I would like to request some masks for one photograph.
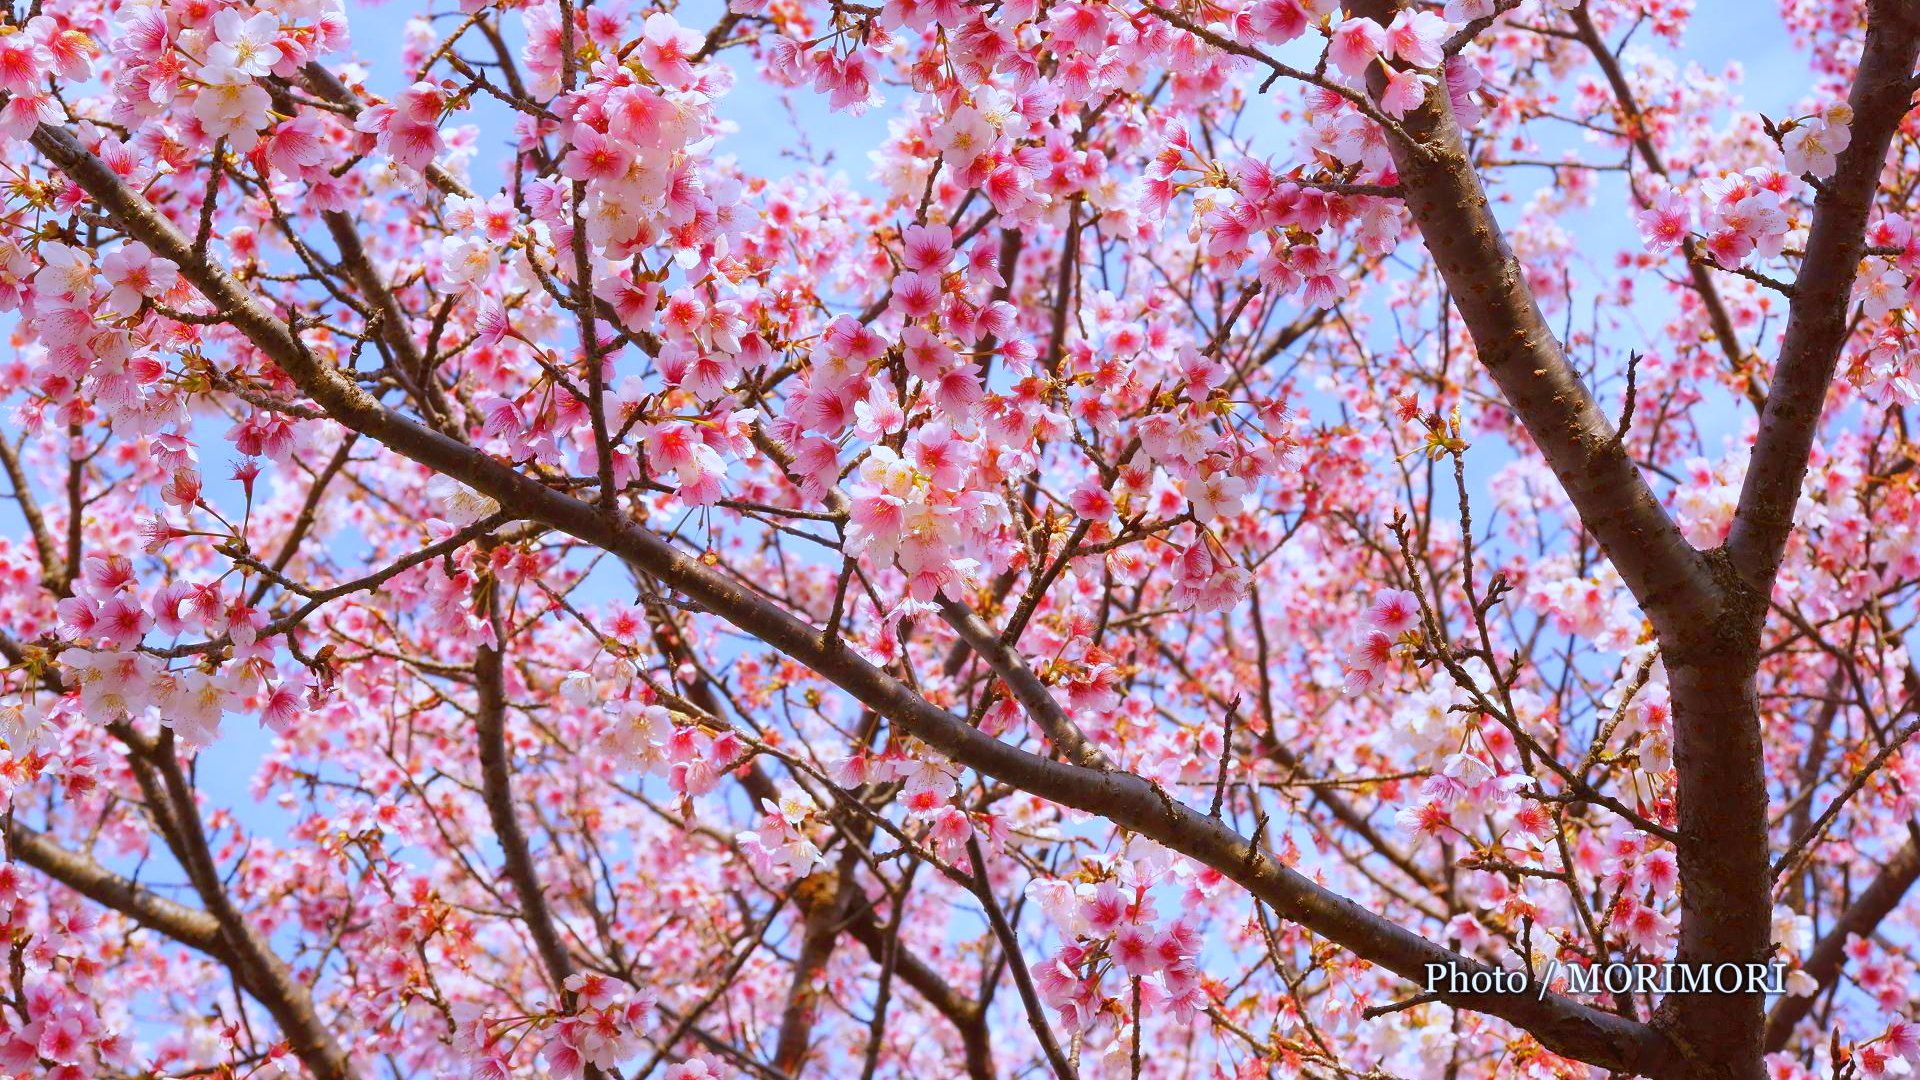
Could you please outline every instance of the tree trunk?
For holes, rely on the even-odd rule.
[[[1717,964],[1763,964],[1770,956],[1771,918],[1767,788],[1755,686],[1760,620],[1747,590],[1733,585],[1728,606],[1703,623],[1704,635],[1666,651],[1673,718],[1675,768],[1679,778],[1677,858],[1682,886],[1682,907],[1676,963],[1693,979]],[[1702,1080],[1763,1080],[1764,994],[1717,992],[1668,994],[1653,1023],[1673,1040],[1681,1058],[1679,1075]]]

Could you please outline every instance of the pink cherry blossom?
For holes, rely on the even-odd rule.
[[[1416,68],[1434,70],[1440,68],[1445,58],[1443,47],[1451,32],[1448,21],[1430,11],[1402,10],[1387,29],[1385,41],[1380,50],[1386,57]]]
[[[692,80],[693,70],[689,61],[698,51],[701,39],[699,34],[690,28],[680,26],[672,16],[664,13],[655,13],[647,17],[640,43],[640,58],[654,78],[669,86],[684,86]]]
[[[1329,57],[1340,70],[1353,77],[1363,76],[1374,61],[1389,47],[1388,31],[1377,23],[1363,18],[1346,19],[1334,30],[1328,52]]]
[[[1394,638],[1419,627],[1421,614],[1418,598],[1412,593],[1405,590],[1390,590],[1378,594],[1371,603],[1367,615],[1367,622],[1374,629]]]
[[[1782,142],[1788,171],[1797,174],[1807,174],[1821,180],[1831,176],[1837,166],[1836,156],[1850,145],[1850,131],[1844,124],[1829,124],[1823,119],[1817,117],[1800,123],[1787,133]]]
[[[200,77],[207,82],[228,82],[231,76],[254,77],[267,75],[280,60],[282,53],[275,43],[279,33],[278,20],[270,11],[244,16],[236,9],[224,9],[214,19],[215,41],[207,47],[207,62]]]
[[[1387,85],[1380,98],[1382,110],[1391,117],[1400,118],[1421,105],[1425,100],[1432,81],[1431,77],[1413,70],[1389,70]]]
[[[119,315],[132,315],[138,310],[144,298],[161,296],[172,290],[177,279],[177,265],[171,260],[155,257],[145,244],[135,241],[106,254],[101,260],[100,269],[112,289],[108,299],[108,307]]]
[[[1670,252],[1681,246],[1690,234],[1693,218],[1691,206],[1679,192],[1662,191],[1649,207],[1635,216],[1643,240],[1649,250],[1658,253]]]

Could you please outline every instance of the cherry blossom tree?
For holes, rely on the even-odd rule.
[[[620,0],[468,0],[407,12],[398,68],[362,65],[381,24],[332,0],[15,0],[0,16],[0,307],[13,344],[0,365],[0,793],[5,794],[0,1076],[632,1078],[1883,1077],[1920,1065],[1911,1007],[1920,852],[1920,674],[1905,639],[1920,611],[1920,341],[1908,305],[1920,287],[1920,6],[1909,0],[1781,0],[1746,17],[1784,20],[1801,63],[1780,116],[1746,105],[1741,74],[1689,61],[1687,0],[753,0],[710,11]],[[780,169],[741,164],[783,125],[724,111],[745,93],[838,118],[885,117],[870,158],[830,164],[802,130]],[[1781,992],[1581,986],[1576,973],[1610,965],[1780,965]]]

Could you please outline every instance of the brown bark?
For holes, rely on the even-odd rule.
[[[1770,953],[1771,876],[1764,749],[1753,687],[1761,633],[1826,396],[1846,338],[1851,292],[1865,248],[1864,231],[1891,140],[1909,107],[1920,26],[1907,3],[1872,3],[1866,44],[1851,97],[1854,114],[1852,142],[1818,196],[1782,347],[1733,524],[1723,550],[1713,554],[1723,600],[1691,633],[1663,635],[1674,705],[1674,758],[1679,777],[1680,868],[1683,904],[1678,963],[1763,962]],[[1700,1076],[1759,1079],[1767,1024],[1761,995],[1672,995],[1657,1018]]]
[[[480,602],[492,625],[497,644],[478,648],[473,669],[478,699],[475,723],[484,802],[525,922],[554,992],[570,997],[563,985],[573,973],[572,961],[558,932],[533,861],[525,833],[518,821],[511,781],[512,765],[505,734],[506,705],[503,656],[505,627],[494,592],[495,583],[489,580],[480,585]]]
[[[174,827],[168,834],[174,856],[179,860],[218,930],[226,964],[238,980],[268,1011],[303,1065],[319,1080],[351,1080],[358,1074],[327,1023],[318,1015],[306,985],[285,966],[262,935],[232,901],[209,848],[195,793],[176,754],[170,728],[158,743],[150,763],[161,778]]]
[[[232,955],[222,938],[219,924],[212,916],[169,900],[109,870],[85,856],[66,849],[42,833],[17,822],[9,821],[5,829],[9,855],[103,906],[127,916],[140,925],[224,963],[231,963]]]
[[[1657,630],[1682,630],[1698,612],[1715,607],[1716,592],[1708,562],[1680,533],[1569,360],[1528,287],[1526,276],[1494,215],[1445,94],[1435,92],[1400,122],[1404,136],[1388,136],[1405,203],[1487,370],[1575,506],[1584,527],[1593,535]],[[1402,5],[1396,0],[1351,0],[1349,10],[1387,24]],[[1375,65],[1373,82],[1384,86],[1384,77]]]
[[[1757,618],[1735,614],[1716,619],[1744,632],[1741,640],[1716,642],[1710,637],[1693,648],[1670,648],[1666,658],[1673,709],[1674,761],[1680,784],[1678,818],[1681,839],[1677,847],[1682,909],[1676,962],[1683,965],[1766,962],[1770,954],[1771,873],[1768,855],[1767,804],[1763,752],[1753,678],[1759,626]],[[1689,1076],[1757,1079],[1763,1075],[1759,1045],[1763,1003],[1762,994],[1670,994],[1655,1019],[1688,1063]]]
[[[895,943],[892,962],[895,976],[915,991],[925,1002],[952,1023],[961,1040],[968,1080],[992,1080],[994,1074],[991,1046],[984,1008],[975,1000],[959,993],[922,959]],[[870,904],[863,899],[852,905],[838,927],[863,947],[875,964],[887,964],[888,930],[875,915]],[[831,903],[836,895],[826,890],[795,889],[794,901],[811,920],[814,907]]]
[[[788,996],[777,1035],[773,1065],[780,1072],[797,1077],[808,1055],[811,1033],[820,1011],[820,1000],[824,993],[824,974],[855,895],[854,858],[850,850],[836,869],[820,870],[795,885],[795,898],[803,913],[801,942],[796,957]]]

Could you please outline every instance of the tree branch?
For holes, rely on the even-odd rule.
[[[1872,0],[1864,49],[1850,98],[1853,115],[1851,143],[1838,159],[1835,173],[1818,194],[1779,357],[1726,546],[1733,567],[1751,587],[1770,594],[1792,525],[1816,430],[1847,334],[1852,291],[1866,246],[1864,233],[1892,138],[1911,107],[1914,63],[1920,48],[1920,15],[1904,0]]]
[[[231,966],[232,956],[222,937],[219,923],[210,915],[171,901],[109,870],[93,860],[63,847],[41,833],[14,820],[5,826],[9,854],[56,881],[160,934]]]
[[[358,1074],[327,1024],[318,1015],[307,987],[286,967],[249,919],[233,904],[209,847],[195,792],[175,752],[171,729],[166,729],[152,753],[153,764],[162,779],[175,828],[170,834],[174,855],[182,865],[212,920],[216,923],[226,954],[222,961],[271,1014],[297,1057],[318,1080],[351,1080]]]
[[[558,933],[528,847],[526,836],[517,819],[511,783],[512,766],[505,737],[506,696],[504,682],[505,625],[499,610],[496,584],[489,575],[480,582],[478,602],[491,625],[495,643],[479,646],[473,666],[477,696],[475,725],[485,805],[525,922],[556,994],[570,996],[563,985],[573,973],[572,962]]]

